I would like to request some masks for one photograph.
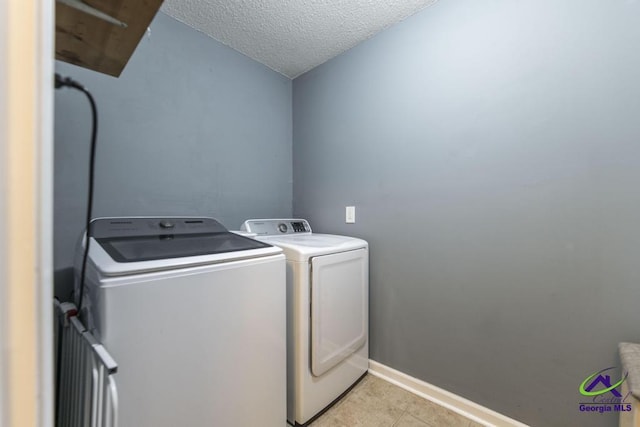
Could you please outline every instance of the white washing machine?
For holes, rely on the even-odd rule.
[[[106,218],[92,221],[90,244],[82,313],[83,320],[118,363],[117,383],[119,427],[229,426],[259,426],[282,427],[286,416],[286,320],[285,259],[280,248],[231,233],[212,218]],[[75,272],[80,272],[83,245],[79,245]]]
[[[284,251],[287,261],[287,419],[292,425],[303,426],[308,424],[329,407],[365,375],[368,369],[368,244],[364,240],[343,236],[313,233],[307,221],[303,219],[261,219],[245,221],[241,230],[257,234],[257,239],[281,247]]]

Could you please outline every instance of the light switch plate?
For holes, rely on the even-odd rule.
[[[355,206],[346,206],[346,217],[345,219],[346,223],[355,223]]]

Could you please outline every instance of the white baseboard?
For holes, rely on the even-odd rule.
[[[369,373],[387,381],[410,392],[435,403],[474,421],[488,427],[528,427],[527,425],[459,396],[389,367],[370,359],[369,364]]]

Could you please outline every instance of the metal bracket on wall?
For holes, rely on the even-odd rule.
[[[80,0],[55,0],[58,2],[80,11],[98,18],[112,24],[123,28],[127,28],[127,24],[87,4]]]

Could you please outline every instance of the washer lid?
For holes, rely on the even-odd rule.
[[[99,271],[106,275],[119,275],[170,269],[189,266],[225,262],[233,260],[276,254],[281,251],[264,242],[260,242],[228,231],[222,225],[212,218],[105,218],[92,221],[91,236],[90,258]]]
[[[100,238],[95,239],[116,262],[124,263],[159,260],[234,252],[268,247],[271,245],[228,232],[210,233],[195,234],[124,237]]]
[[[304,262],[308,261],[310,257],[348,251],[368,247],[368,243],[364,240],[352,237],[336,235],[322,234],[310,233],[312,234],[287,235],[277,236],[259,236],[260,240],[282,248],[287,259],[291,260]]]

